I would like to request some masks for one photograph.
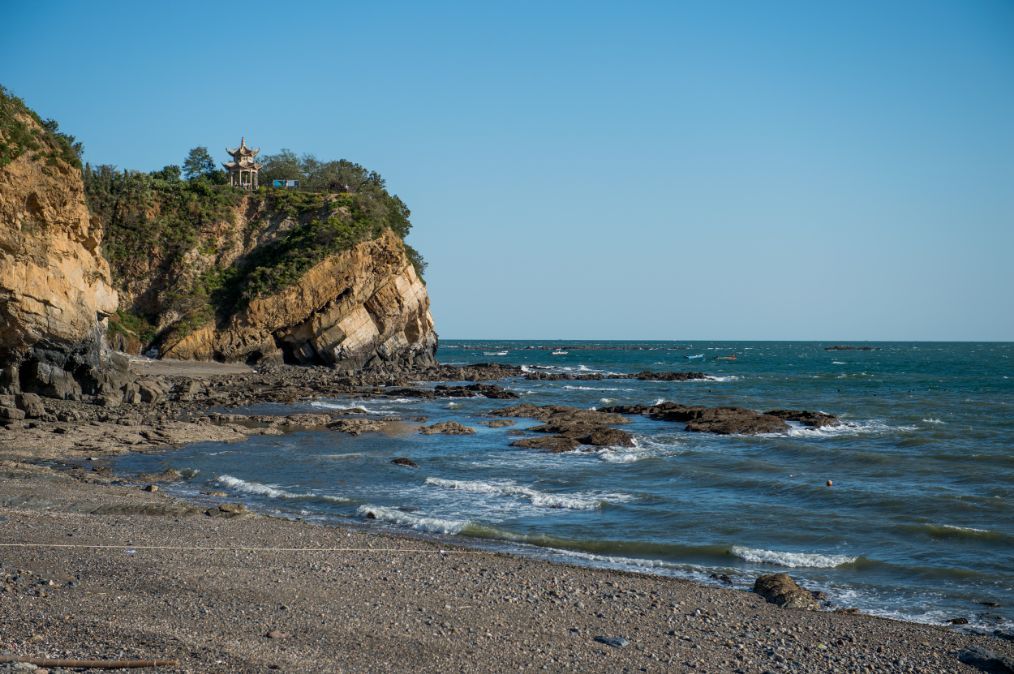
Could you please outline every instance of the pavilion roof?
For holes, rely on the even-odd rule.
[[[245,137],[241,137],[241,145],[232,149],[226,148],[228,154],[236,158],[240,156],[247,157],[252,157],[259,153],[260,148],[250,148],[245,143]]]

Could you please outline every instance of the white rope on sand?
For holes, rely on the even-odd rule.
[[[449,555],[485,554],[483,551],[403,548],[367,548],[345,547],[310,547],[300,548],[231,546],[233,547],[215,547],[152,545],[91,544],[53,543],[34,543],[0,542],[0,547],[13,548],[58,548],[135,550],[207,551],[242,552],[354,552],[415,553]]]

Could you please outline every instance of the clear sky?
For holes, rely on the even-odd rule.
[[[699,2],[165,2],[5,2],[0,23],[0,82],[85,143],[87,161],[147,170],[182,161],[189,147],[205,144],[220,160],[242,134],[269,154],[286,147],[327,159],[345,157],[379,171],[413,211],[411,241],[430,262],[427,278],[439,333],[446,338],[733,339],[1014,339],[1014,2],[1007,0],[880,2]]]

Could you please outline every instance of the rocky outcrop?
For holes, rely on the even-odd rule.
[[[433,364],[437,342],[426,289],[407,257],[402,242],[390,231],[379,237],[332,256],[315,265],[294,284],[278,293],[255,299],[221,325],[211,322],[183,336],[170,338],[161,348],[163,358],[332,365],[347,371],[380,367],[424,366]]]
[[[492,415],[503,417],[533,418],[545,423],[526,429],[533,432],[547,434],[545,438],[526,438],[515,441],[512,446],[539,449],[552,452],[567,452],[584,446],[604,447],[608,446],[631,447],[635,444],[632,434],[611,426],[628,423],[628,419],[620,414],[556,405],[538,406],[526,403],[491,411]]]
[[[660,421],[685,422],[685,430],[692,432],[705,432],[724,435],[743,434],[785,433],[791,429],[786,421],[793,421],[808,427],[820,427],[836,425],[842,422],[836,417],[825,413],[796,410],[775,410],[764,413],[738,407],[712,407],[689,406],[667,401],[654,405],[626,405],[603,408],[602,411],[623,414],[641,414]]]
[[[103,232],[91,222],[85,200],[80,168],[46,149],[56,142],[52,133],[15,99],[4,97],[0,144],[9,144],[14,130],[35,140],[36,149],[26,149],[0,169],[0,382],[0,393],[35,392],[49,397],[70,398],[96,394],[122,386],[126,371],[126,359],[116,357],[104,344],[105,319],[117,309],[117,294],[111,286],[109,267],[99,250]]]

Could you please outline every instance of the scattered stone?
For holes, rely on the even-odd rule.
[[[159,491],[159,489],[158,485],[152,484],[147,484],[143,489],[144,491],[149,492],[155,492]]]
[[[622,648],[627,646],[630,642],[626,638],[620,637],[595,636],[592,640],[615,648]]]
[[[265,636],[270,639],[283,639],[287,638],[291,635],[286,632],[278,630],[270,630]]]
[[[956,617],[948,620],[947,622],[952,625],[967,625],[970,621],[965,617]]]

